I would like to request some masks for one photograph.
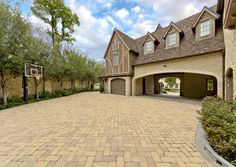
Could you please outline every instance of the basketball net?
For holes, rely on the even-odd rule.
[[[36,78],[38,81],[41,77],[41,75],[39,74],[35,74],[33,75],[35,79]]]

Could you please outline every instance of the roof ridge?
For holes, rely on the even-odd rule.
[[[118,33],[121,33],[126,36],[133,40],[134,40],[134,39],[125,33],[120,30],[116,28],[114,29],[118,31]]]
[[[180,22],[184,22],[183,21],[195,16],[201,13],[201,11],[198,12],[194,14],[184,18],[180,20],[176,21],[175,22],[171,21],[172,22],[175,24],[179,24]],[[215,8],[217,5],[216,4],[210,7],[206,7],[208,8],[214,12],[215,12],[218,13],[212,9]],[[137,38],[135,38],[135,42],[136,41],[146,36],[146,35],[147,34],[143,35]],[[160,28],[165,29],[169,27],[169,23],[167,26],[162,27]],[[152,35],[156,32],[156,28],[153,32],[151,32]],[[205,6],[202,8],[203,9]]]

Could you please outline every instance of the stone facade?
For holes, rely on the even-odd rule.
[[[221,97],[223,97],[223,52],[217,52],[215,53],[207,54],[199,56],[194,56],[194,57],[178,59],[174,60],[166,61],[135,66],[134,69],[135,72],[132,81],[132,95],[141,95],[142,93],[142,85],[141,78],[158,74],[169,74],[169,75],[165,75],[168,76],[172,76],[174,75],[170,75],[172,73],[185,73],[198,74],[202,74],[202,77],[206,76],[206,75],[215,77],[217,80],[217,95]],[[150,94],[154,94],[154,90],[152,90]],[[196,92],[200,90],[195,90]],[[188,89],[190,88],[186,88],[186,90]],[[193,97],[193,95],[190,96]],[[198,94],[197,97],[199,97]]]

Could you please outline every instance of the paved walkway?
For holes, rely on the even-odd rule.
[[[28,167],[41,166],[69,166],[78,167],[83,166],[108,167],[140,167],[148,166],[152,167],[208,167],[207,163],[193,146],[194,135],[198,124],[196,109],[200,107],[200,103],[195,101],[178,101],[166,98],[156,97],[128,97],[95,93],[82,93],[76,95],[35,103],[14,108],[8,110],[0,111],[0,166],[5,166],[9,167],[16,166]]]

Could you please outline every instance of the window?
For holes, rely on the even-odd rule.
[[[170,46],[178,44],[177,43],[176,33],[175,32],[168,35],[168,45]]]
[[[119,51],[117,50],[113,52],[113,64],[114,66],[119,64]]]
[[[208,79],[207,82],[207,91],[213,91],[214,89],[214,83],[212,79]]]
[[[200,37],[202,37],[206,36],[210,34],[210,20],[207,20],[200,23]]]
[[[151,52],[152,50],[152,41],[150,41],[146,43],[146,52]]]
[[[149,54],[154,52],[154,42],[152,41],[148,41],[145,43],[144,50],[144,54]]]

